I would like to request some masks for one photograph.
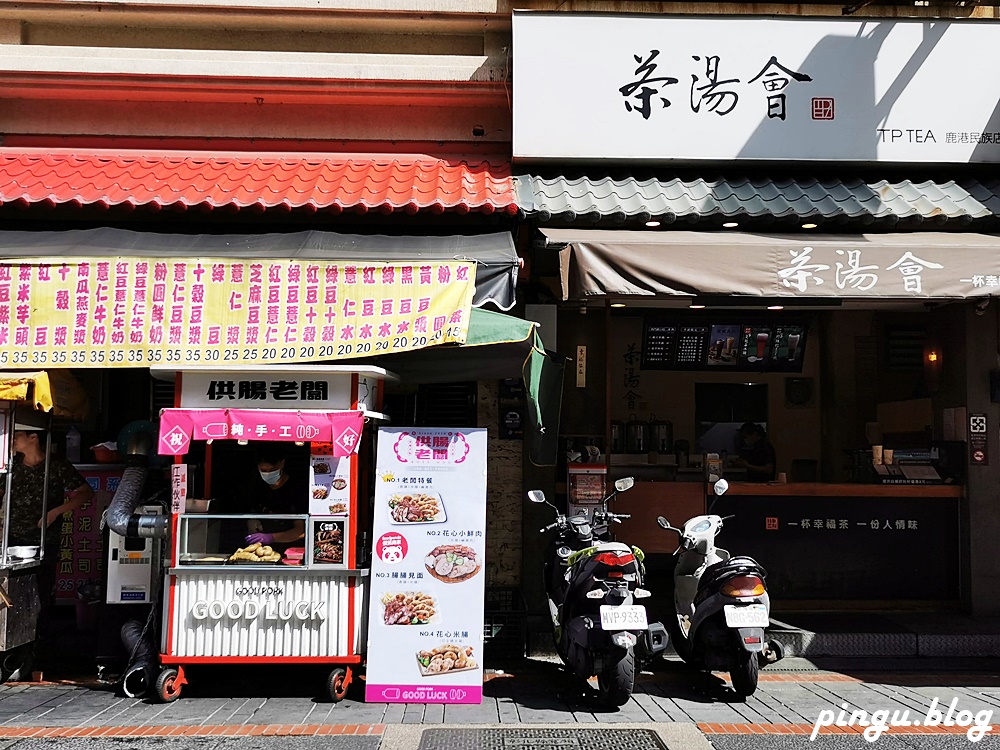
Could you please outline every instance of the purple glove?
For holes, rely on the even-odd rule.
[[[254,533],[245,537],[245,542],[249,544],[259,543],[263,545],[268,545],[274,541],[274,535],[267,533]]]

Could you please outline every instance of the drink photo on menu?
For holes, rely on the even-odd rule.
[[[747,363],[756,366],[760,366],[768,363],[772,342],[772,328],[768,326],[746,326],[743,330],[743,341],[741,349],[741,359]]]
[[[741,326],[737,325],[713,325],[710,334],[707,362],[708,366],[735,366],[739,359],[738,343],[740,339]]]
[[[777,328],[774,333],[775,340],[774,355],[776,362],[793,369],[800,369],[804,347],[804,327],[799,325],[790,325]]]

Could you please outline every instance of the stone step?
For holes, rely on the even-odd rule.
[[[978,657],[1000,658],[1000,620],[993,618],[978,618],[961,614],[918,613],[820,612],[797,613],[784,611],[772,614],[768,637],[781,643],[786,657],[813,658],[943,658]],[[551,633],[533,629],[529,636],[531,655],[555,655]]]

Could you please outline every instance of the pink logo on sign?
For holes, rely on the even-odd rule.
[[[345,430],[341,434],[334,442],[344,450],[348,454],[353,453],[355,449],[359,435],[354,429],[349,427]]]
[[[408,545],[405,538],[401,534],[395,533],[389,533],[381,535],[376,544],[376,553],[381,561],[387,564],[393,565],[402,561],[406,556],[408,549]]]
[[[401,433],[393,447],[394,452],[401,463],[425,462],[430,463],[452,463],[459,464],[465,461],[471,449],[465,435],[460,432],[415,431]]]
[[[161,448],[160,453],[167,455],[181,455],[187,452],[190,441],[190,436],[180,426],[176,426],[161,436]]]

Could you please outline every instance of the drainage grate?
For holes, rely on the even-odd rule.
[[[424,729],[418,750],[506,750],[510,749],[529,750],[536,748],[540,750],[570,749],[589,750],[668,750],[654,731],[634,729],[538,729],[513,728],[509,729]]]

